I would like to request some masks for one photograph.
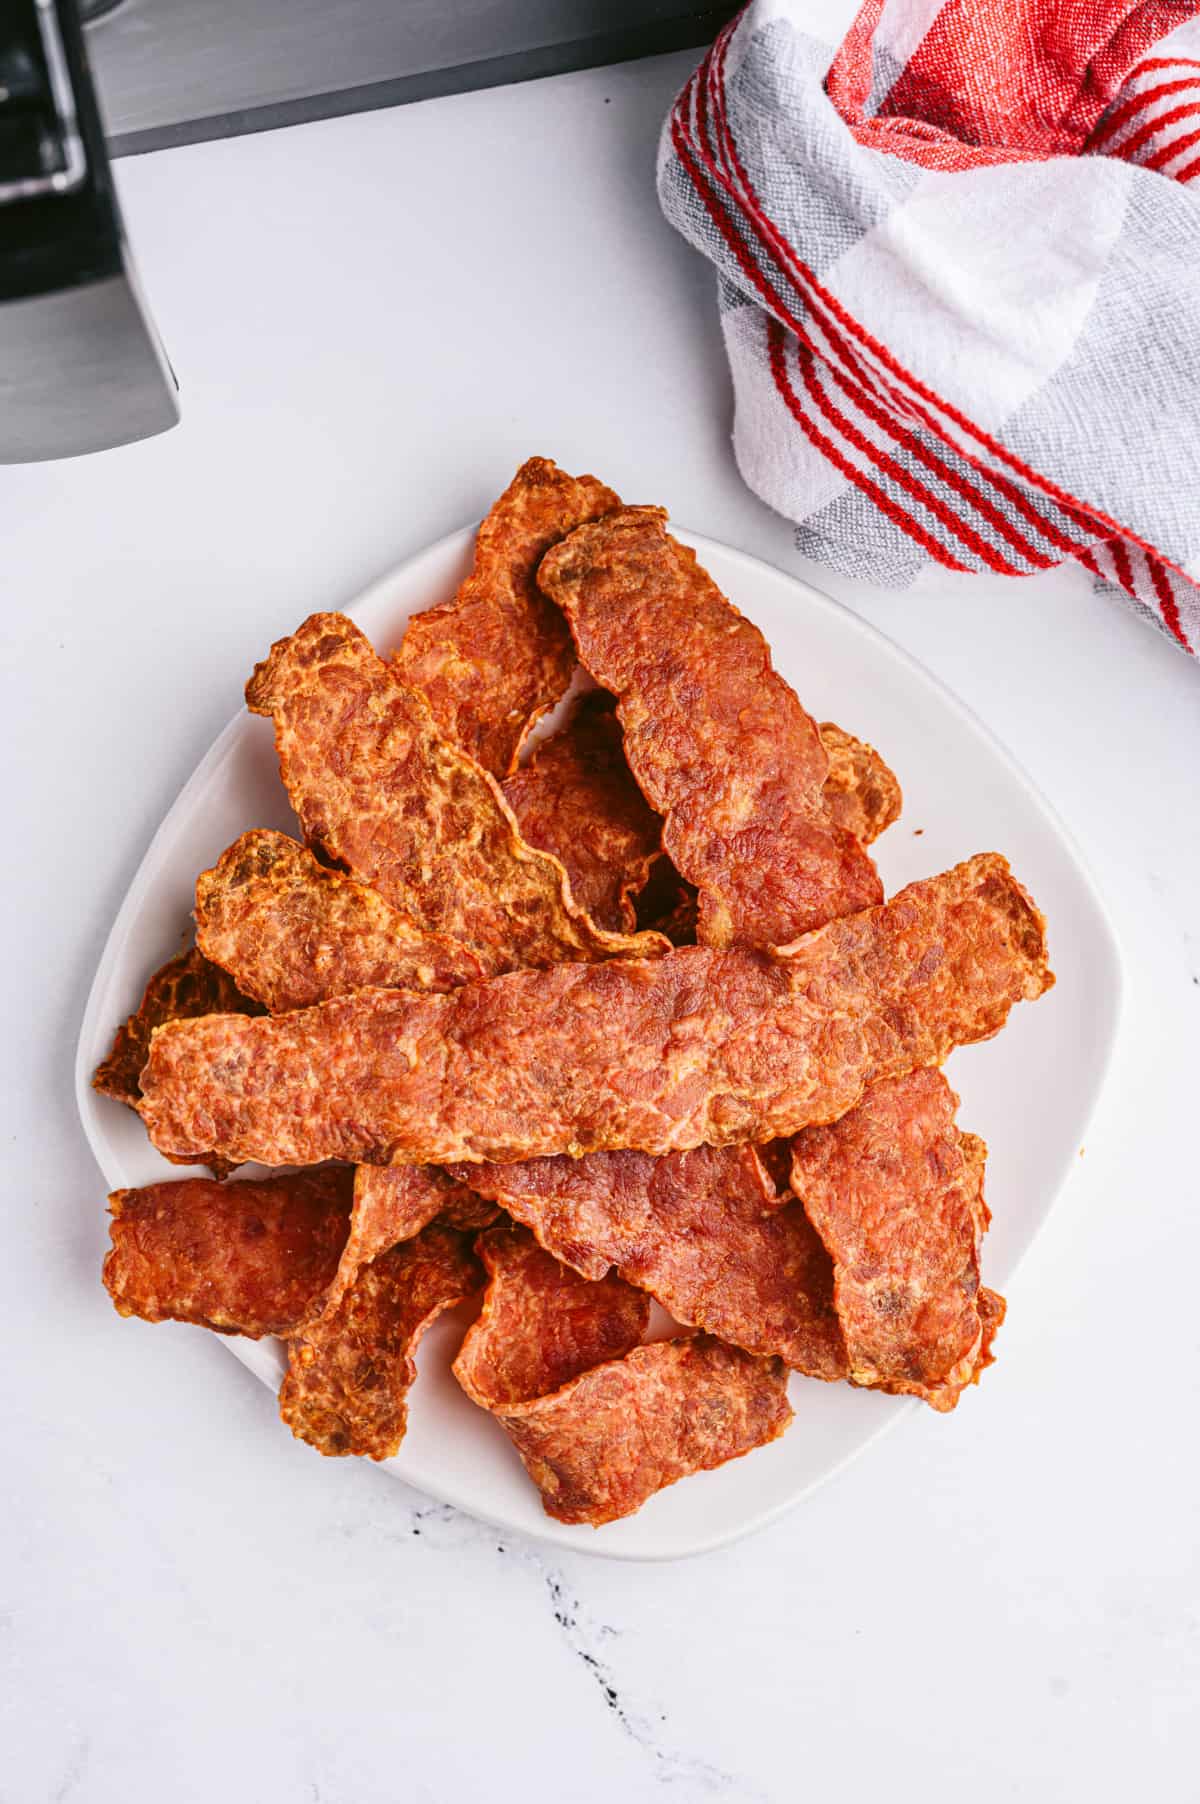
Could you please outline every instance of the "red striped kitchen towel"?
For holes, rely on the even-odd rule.
[[[1100,582],[1118,587],[1184,648],[1200,652],[1200,26],[1200,0],[867,0],[836,56],[800,29],[801,0],[753,0],[718,40],[676,102],[663,135],[658,188],[668,219],[717,266],[720,312],[736,390],[734,453],[748,486],[796,524],[799,550],[842,571],[903,587],[932,559],[953,570],[1026,575],[1074,557]]]

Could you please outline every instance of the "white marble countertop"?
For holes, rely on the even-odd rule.
[[[384,1803],[471,1798],[784,1800],[882,1795],[897,1800],[1195,1798],[1200,1582],[1196,1563],[1200,1220],[1194,1147],[1200,983],[1200,669],[1072,572],[1016,583],[936,577],[907,597],[825,582],[949,682],[1013,750],[1071,824],[1110,901],[1127,958],[1128,1000],[1114,1072],[1073,1179],[1013,1284],[998,1366],[954,1418],[916,1414],[770,1531],[697,1562],[648,1568],[549,1555],[426,1502],[365,1462],[318,1462],[278,1426],[271,1396],[204,1332],[118,1321],[99,1286],[104,1189],[75,1120],[70,1069],[80,1014],[105,932],[159,817],[234,706],[244,673],[271,639],[483,508],[524,454],[596,469],[630,498],[663,499],[682,522],[804,573],[785,525],[743,491],[728,454],[730,398],[708,269],[660,222],[651,185],[656,127],[690,59],[677,57],[143,158],[118,174],[146,286],[183,388],[184,424],[171,435],[98,458],[0,471],[8,883],[3,900],[8,998],[0,1119],[7,1164],[0,1722],[0,1799],[18,1804]]]

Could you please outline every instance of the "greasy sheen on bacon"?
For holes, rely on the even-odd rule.
[[[416,1376],[415,1351],[422,1334],[443,1310],[465,1299],[479,1289],[483,1274],[472,1252],[469,1236],[436,1222],[364,1266],[335,1309],[290,1341],[288,1369],[280,1391],[280,1414],[295,1435],[328,1456],[364,1455],[380,1461],[396,1453],[407,1428],[407,1395]]]
[[[793,1417],[787,1398],[787,1370],[779,1360],[761,1360],[706,1336],[641,1345],[622,1359],[598,1366],[544,1397],[495,1410],[541,1494],[546,1513],[563,1522],[598,1526],[633,1513],[654,1493],[694,1472],[715,1468],[779,1437]]]
[[[140,1110],[156,1147],[176,1154],[211,1145],[228,1157],[304,1165],[332,1156],[365,1163],[509,1160],[623,1147],[662,1154],[708,1143],[764,1142],[840,1116],[857,1103],[867,1084],[943,1061],[954,1046],[992,1037],[1017,1001],[1038,997],[1051,983],[1042,917],[1001,856],[984,853],[937,877],[913,883],[885,905],[829,923],[775,958],[745,949],[680,948],[660,958],[515,973],[444,996],[372,990],[288,1015],[254,1021],[232,1016],[169,1024],[154,1035]]]
[[[792,1186],[833,1260],[835,1309],[845,1337],[852,1382],[921,1397],[941,1408],[952,1408],[963,1385],[975,1374],[985,1332],[980,1305],[980,1248],[988,1217],[982,1189],[986,1148],[976,1136],[961,1134],[954,1123],[958,1099],[940,1072],[925,1070],[873,1086],[860,1105],[831,1127],[811,1127],[793,1140]]]
[[[877,872],[857,838],[832,820],[822,797],[829,762],[816,724],[773,666],[766,640],[727,600],[690,551],[668,536],[661,508],[627,508],[579,529],[548,553],[539,570],[539,583],[566,612],[581,660],[596,681],[617,695],[627,760],[647,800],[664,816],[663,845],[678,871],[700,889],[699,940],[717,947],[778,944],[838,916],[870,907],[883,898]]]
[[[633,898],[642,890],[661,851],[661,819],[648,805],[628,769],[612,696],[598,689],[580,697],[566,723],[535,747],[529,762],[505,781],[503,788],[526,842],[556,856],[567,870],[574,897],[600,927],[631,933],[638,927]]]
[[[241,992],[230,976],[211,961],[195,946],[176,954],[151,976],[135,1013],[117,1030],[112,1047],[95,1072],[91,1084],[99,1092],[135,1108],[141,1096],[139,1077],[148,1055],[152,1031],[169,1020],[197,1017],[212,1013],[260,1013],[259,1005]]]
[[[176,1320],[253,1338],[292,1333],[333,1281],[348,1230],[353,1172],[347,1167],[334,1167],[224,1183],[209,1179],[184,1179],[114,1192],[110,1197],[112,1244],[104,1262],[103,1279],[118,1313],[151,1321]]]
[[[559,610],[539,591],[535,575],[543,554],[570,530],[621,505],[617,496],[592,476],[570,477],[547,458],[535,457],[525,462],[480,526],[473,570],[453,599],[412,617],[393,660],[403,681],[426,696],[439,728],[496,778],[504,778],[514,769],[529,729],[566,692],[575,666],[575,648]]]
[[[476,1249],[489,1276],[482,1312],[467,1334],[452,1370],[460,1385],[478,1406],[491,1410],[541,1397],[605,1361],[621,1358],[641,1342],[649,1322],[650,1298],[611,1274],[594,1281],[580,1276],[543,1250],[524,1228],[506,1226],[493,1228],[479,1238]]]
[[[848,831],[865,846],[870,844],[900,816],[903,797],[898,779],[875,749],[830,721],[819,726],[820,737],[828,759],[828,769],[822,792],[825,809],[834,823]]]
[[[273,717],[282,776],[308,842],[420,927],[470,945],[487,971],[660,952],[665,943],[656,937],[612,935],[599,930],[572,898],[559,861],[526,845],[496,781],[436,727],[427,702],[378,657],[360,630],[342,614],[316,614],[274,648],[246,685],[249,709]]]
[[[444,991],[484,974],[480,958],[447,936],[417,929],[371,888],[321,864],[308,849],[280,832],[259,829],[244,833],[196,883],[196,913],[198,946],[237,982],[238,988],[275,1013],[310,1006],[327,998],[374,986]]]
[[[563,1157],[458,1167],[455,1172],[529,1228],[547,1252],[594,1281],[614,1268],[621,1278],[654,1296],[680,1323],[698,1327],[752,1353],[781,1356],[789,1366],[820,1379],[844,1379],[848,1373],[846,1350],[833,1303],[833,1269],[829,1255],[798,1202],[779,1207],[773,1181],[754,1147],[705,1147],[659,1160],[637,1152],[599,1152],[577,1160]]]

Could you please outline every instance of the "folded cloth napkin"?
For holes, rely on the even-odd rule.
[[[676,102],[663,132],[658,187],[667,218],[717,266],[719,306],[735,387],[734,453],[747,485],[796,524],[799,550],[842,571],[902,588],[932,559],[954,570],[1024,575],[1075,558],[1101,583],[1118,588],[1183,647],[1200,653],[1200,21],[1200,0],[867,0],[836,56],[801,30],[799,0],[753,0],[722,34]]]

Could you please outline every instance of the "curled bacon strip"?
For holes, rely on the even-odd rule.
[[[848,1376],[845,1346],[833,1303],[833,1273],[830,1257],[799,1203],[779,1205],[772,1182],[755,1148],[705,1148],[663,1159],[629,1151],[455,1167],[454,1173],[527,1225],[550,1254],[594,1280],[612,1270],[655,1297],[678,1322],[701,1328],[752,1353],[781,1356],[789,1366],[824,1380]]]
[[[338,1157],[358,1162],[508,1160],[619,1147],[663,1153],[700,1145],[762,1142],[837,1118],[857,1104],[867,1084],[942,1061],[954,1046],[988,1038],[999,1030],[1015,1002],[1038,996],[1050,985],[1042,918],[1001,857],[990,853],[909,887],[884,906],[830,923],[773,958],[741,949],[680,948],[661,958],[520,972],[439,997],[376,989],[276,1018],[217,1017],[168,1025],[155,1034],[140,1108],[155,1145],[174,1154],[214,1145],[224,1156],[281,1165]]]
[[[1003,1317],[1003,1299],[980,1288],[980,1248],[988,1217],[982,1189],[986,1148],[976,1136],[959,1133],[954,1120],[958,1099],[940,1072],[920,1071],[874,1087],[858,1108],[833,1126],[808,1128],[793,1141],[792,1185],[833,1260],[833,1301],[844,1336],[852,1382],[921,1398],[941,1410],[951,1409],[990,1358],[991,1340]]]
[[[643,890],[653,865],[660,857],[661,820],[645,801],[624,759],[621,732],[610,695],[594,690],[580,698],[566,724],[536,747],[529,762],[505,781],[504,792],[527,842],[557,856],[567,870],[574,896],[600,927],[632,933],[638,924],[633,899]]]
[[[822,792],[825,808],[833,822],[851,833],[865,846],[872,844],[901,814],[902,796],[899,781],[873,746],[856,738],[832,722],[823,722],[818,730],[828,759],[828,769]]]
[[[575,664],[574,646],[561,615],[536,586],[536,572],[543,553],[573,528],[620,505],[618,496],[590,475],[570,477],[547,458],[527,459],[480,526],[473,571],[452,600],[411,617],[393,661],[404,682],[426,696],[441,732],[459,743],[479,765],[501,780],[513,770],[530,727],[566,692]]]
[[[212,869],[201,873],[196,886],[197,936],[203,952],[271,1013],[285,1012],[374,985],[441,992],[483,975],[482,960],[450,937],[417,929],[374,890],[322,865],[307,849],[280,832],[255,829],[239,837]]]
[[[309,843],[419,927],[468,945],[489,972],[556,963],[658,953],[666,944],[658,936],[609,934],[598,929],[572,897],[559,861],[527,845],[495,780],[437,728],[425,698],[401,682],[392,667],[377,656],[359,629],[342,614],[316,614],[274,648],[246,685],[248,707],[273,717],[282,776]]]
[[[384,1251],[414,1238],[434,1220],[463,1231],[473,1231],[489,1225],[496,1212],[495,1207],[436,1167],[423,1165],[371,1166],[359,1165],[354,1174],[350,1232],[328,1289],[315,1299],[306,1321],[330,1317],[362,1271]]]
[[[407,1426],[407,1395],[416,1376],[415,1352],[421,1336],[442,1311],[475,1293],[483,1275],[470,1247],[470,1237],[435,1221],[416,1236],[379,1255],[361,1271],[334,1309],[300,1332],[289,1344],[289,1365],[280,1392],[280,1413],[295,1435],[329,1456],[356,1454],[382,1461],[397,1452]]]
[[[650,1298],[611,1274],[594,1281],[582,1277],[545,1252],[523,1227],[495,1227],[480,1237],[476,1248],[489,1276],[483,1311],[467,1333],[453,1369],[458,1382],[479,1407],[492,1411],[540,1397],[605,1361],[623,1357],[641,1342],[649,1320]]]
[[[617,1277],[586,1280],[552,1258],[522,1229],[496,1229],[482,1238],[479,1248],[490,1275],[483,1313],[469,1332],[453,1369],[460,1385],[504,1427],[540,1492],[546,1512],[561,1521],[599,1525],[635,1511],[651,1494],[693,1472],[713,1468],[779,1435],[791,1419],[784,1368],[779,1361],[756,1360],[705,1336],[638,1346],[648,1319],[648,1300]]]
[[[177,1320],[251,1338],[292,1333],[324,1295],[334,1278],[348,1233],[353,1173],[348,1167],[332,1166],[267,1178],[222,1183],[209,1179],[184,1179],[117,1191],[110,1196],[112,1246],[104,1262],[103,1280],[119,1313],[152,1321]]]
[[[880,901],[883,893],[873,864],[855,835],[833,821],[823,799],[829,764],[817,725],[773,666],[764,636],[730,604],[690,551],[668,536],[661,508],[627,508],[578,529],[545,556],[538,581],[566,612],[583,664],[602,686],[616,694],[629,765],[648,800],[664,816],[663,845],[680,874],[700,887],[699,939],[713,946],[774,944]]]
[[[781,1360],[761,1360],[706,1336],[652,1343],[585,1373],[558,1390],[523,1405],[512,1405],[497,1413],[539,1491],[547,1514],[563,1522],[598,1526],[635,1512],[656,1492],[695,1472],[713,1469],[779,1437],[794,1416],[787,1399],[787,1372]]]

